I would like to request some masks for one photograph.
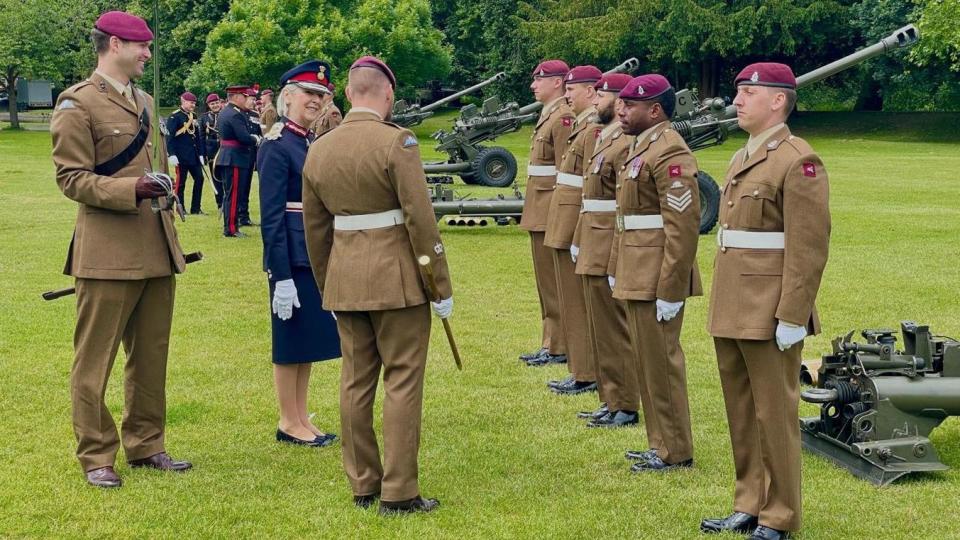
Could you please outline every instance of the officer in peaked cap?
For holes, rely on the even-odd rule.
[[[249,95],[252,89],[245,85],[234,85],[226,89],[228,103],[219,114],[218,123],[220,138],[220,149],[215,161],[216,175],[223,184],[223,208],[224,225],[223,236],[228,237],[242,237],[247,236],[239,230],[240,204],[243,182],[249,183],[252,173],[256,156],[256,148],[260,141],[260,136],[255,134],[249,115],[249,107],[252,106],[253,96]]]

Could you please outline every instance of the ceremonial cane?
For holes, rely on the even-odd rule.
[[[47,301],[49,301],[74,294],[75,294],[76,290],[74,286],[69,288],[49,291],[42,293],[42,298]],[[184,257],[187,264],[197,262],[203,259],[203,253],[198,251],[187,254]]]
[[[418,258],[418,263],[424,271],[427,277],[428,287],[436,302],[442,301],[430,264],[431,260],[429,256],[423,255]],[[462,364],[457,345],[454,338],[450,324],[448,319],[442,318],[441,320],[458,370],[462,370]]]

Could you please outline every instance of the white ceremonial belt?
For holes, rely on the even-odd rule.
[[[528,176],[544,176],[544,177],[556,175],[556,167],[553,165],[535,165],[529,164],[527,170]]]
[[[770,249],[783,250],[785,245],[785,237],[783,232],[759,232],[735,230],[727,230],[722,228],[718,231],[717,238],[717,242],[720,247],[725,248],[758,249]]]
[[[566,185],[578,188],[583,188],[583,176],[560,172],[557,175],[557,184]]]
[[[334,226],[335,230],[340,230],[353,231],[385,228],[399,225],[404,223],[402,210],[398,209],[382,212],[369,214],[342,216],[337,214],[334,218]]]
[[[296,212],[303,213],[303,202],[286,202],[286,212]]]
[[[659,229],[663,229],[663,220],[662,215],[656,214],[658,215],[630,215],[622,216],[623,230]]]
[[[583,199],[582,212],[586,213],[589,212],[616,212],[616,200],[585,199]]]

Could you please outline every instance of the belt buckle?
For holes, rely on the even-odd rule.
[[[616,219],[617,228],[617,232],[622,234],[625,230],[624,216],[623,215],[618,213]]]

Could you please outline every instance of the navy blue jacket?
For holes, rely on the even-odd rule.
[[[208,162],[215,157],[220,145],[219,141],[218,124],[218,119],[219,113],[208,111],[201,116],[200,121],[200,129],[203,154],[206,158]]]
[[[166,121],[167,134],[166,141],[168,154],[176,156],[180,164],[190,167],[200,164],[199,158],[203,153],[201,135],[197,118],[179,108],[169,116]]]
[[[302,210],[288,209],[287,202],[302,203],[302,172],[309,144],[313,139],[313,132],[281,117],[265,138],[258,152],[257,165],[260,181],[259,191],[261,215],[261,232],[264,245],[263,267],[271,281],[280,281],[293,278],[291,269],[295,267],[310,267],[306,245]]]
[[[232,103],[228,103],[218,117],[218,123],[221,140],[221,146],[215,166],[233,166],[248,169],[253,167],[256,156],[257,140],[253,137],[254,129],[246,112],[241,110]]]

